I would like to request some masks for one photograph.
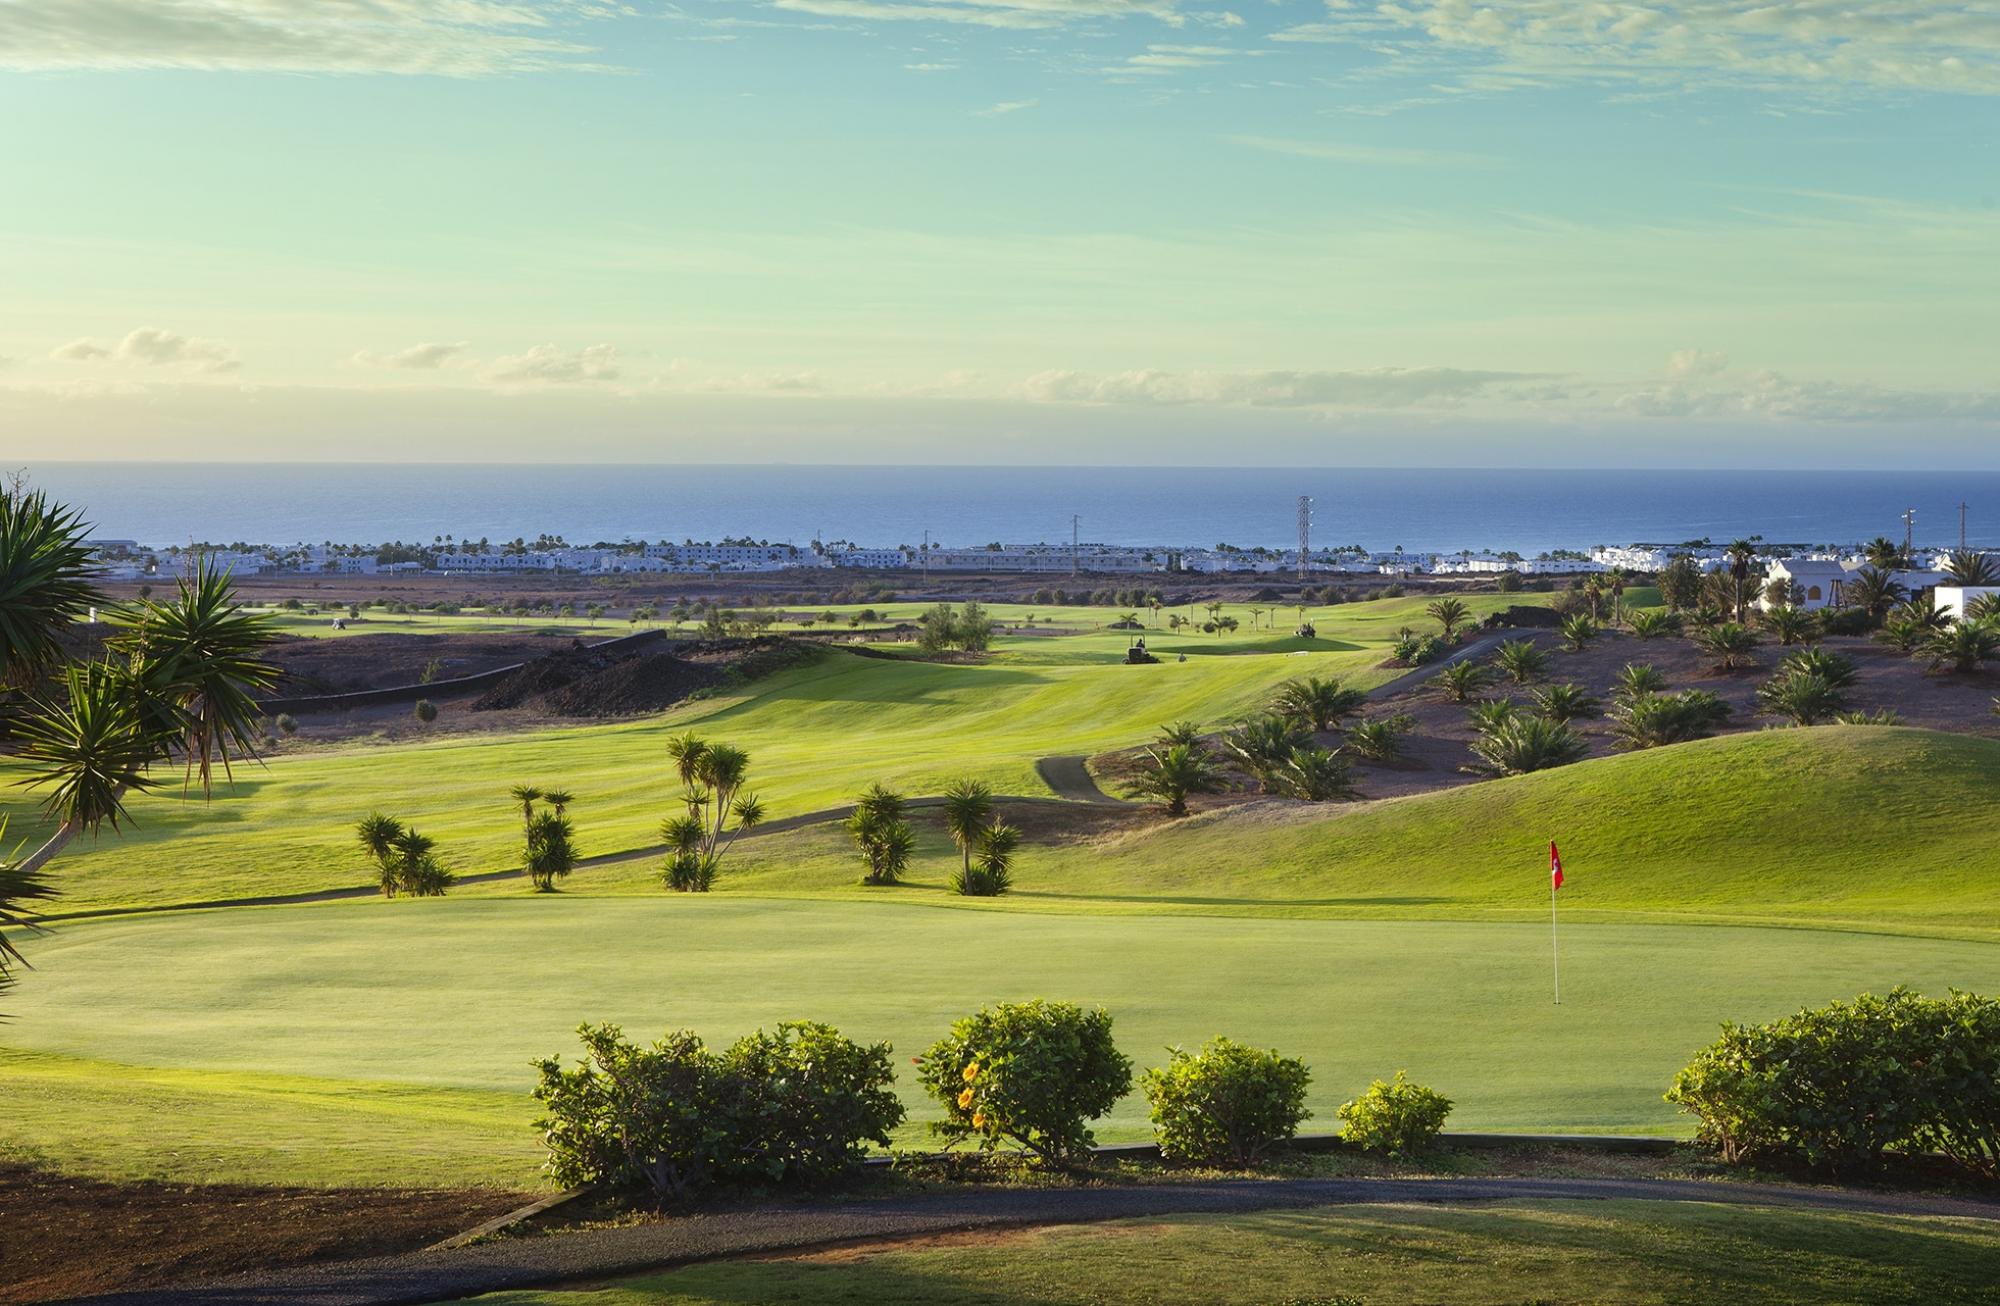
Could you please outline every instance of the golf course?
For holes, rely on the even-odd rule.
[[[2000,741],[1968,734],[1854,724],[1742,732],[1411,795],[1322,805],[1259,797],[1168,820],[1155,809],[1057,795],[1036,762],[1139,747],[1171,720],[1216,730],[1263,708],[1287,681],[1322,675],[1364,690],[1406,674],[1384,662],[1397,630],[1424,620],[1417,600],[1389,599],[1317,610],[1315,639],[1245,629],[1227,638],[1146,631],[1159,662],[1124,665],[1128,636],[1059,611],[1072,630],[1002,635],[982,660],[843,651],[638,720],[280,750],[199,799],[172,777],[130,804],[127,828],[79,840],[53,864],[59,890],[0,1029],[0,1155],[91,1175],[313,1186],[425,1184],[534,1190],[541,1180],[530,1060],[571,1052],[578,1022],[616,1021],[642,1040],[685,1026],[718,1043],[786,1019],[826,1020],[854,1039],[891,1042],[902,1065],[960,1016],[994,1002],[1050,997],[1108,1009],[1119,1045],[1142,1069],[1218,1034],[1301,1058],[1312,1068],[1309,1128],[1330,1128],[1336,1106],[1399,1068],[1453,1098],[1455,1130],[1686,1135],[1691,1125],[1661,1098],[1674,1073],[1724,1020],[1757,1021],[1866,990],[2000,989],[2000,917],[1990,883],[2000,852]],[[378,810],[423,828],[462,876],[520,866],[519,783],[561,784],[590,863],[545,895],[517,875],[463,884],[444,896],[197,907],[222,900],[365,890],[376,873],[354,836],[356,820]],[[915,852],[901,884],[868,886],[838,810],[875,782],[922,797],[964,777],[987,781],[1028,830],[1007,894],[967,898],[950,887],[960,857],[934,813],[914,811]],[[667,893],[653,846],[679,792],[666,742],[688,731],[739,746],[774,827],[734,844],[712,893]],[[1560,839],[1569,876],[1560,900],[1561,1005],[1556,1005],[1546,850]],[[1097,1123],[1104,1142],[1148,1138],[1144,1101],[1132,1095]],[[925,1145],[934,1110],[905,1073],[900,1144]],[[10,839],[34,836],[34,795],[7,787]],[[1494,611],[1517,596],[1474,595],[1476,610]]]

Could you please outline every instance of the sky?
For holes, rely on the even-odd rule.
[[[0,462],[62,459],[1781,467],[2000,467],[2000,0],[1391,0],[0,0]]]

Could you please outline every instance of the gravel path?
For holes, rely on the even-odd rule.
[[[1766,1205],[1840,1212],[2000,1219],[2000,1205],[1948,1198],[1699,1181],[1517,1178],[1452,1180],[1380,1179],[1241,1181],[1122,1188],[974,1190],[859,1201],[768,1207],[679,1218],[653,1224],[506,1240],[464,1248],[255,1274],[190,1288],[116,1294],[80,1300],[108,1306],[367,1306],[453,1300],[481,1293],[612,1277],[704,1260],[963,1230],[1086,1222],[1182,1213],[1225,1213],[1359,1203],[1485,1203],[1514,1200],[1609,1199]]]

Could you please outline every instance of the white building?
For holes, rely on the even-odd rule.
[[[1955,620],[1964,620],[1967,606],[1980,598],[2000,594],[2000,586],[1974,586],[1938,585],[1933,592],[1937,607]]]
[[[1854,574],[1838,562],[1806,559],[1784,559],[1772,563],[1766,573],[1766,585],[1773,581],[1789,581],[1795,588],[1794,596],[1799,607],[1809,610],[1821,610],[1840,606],[1842,587]],[[1766,598],[1760,598],[1759,605],[1767,609],[1773,605]]]

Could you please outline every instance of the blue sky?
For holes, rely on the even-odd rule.
[[[1303,0],[1213,6],[1172,0],[318,0],[0,0],[0,442],[28,457],[694,460],[1802,465],[2000,465],[2000,155],[2000,2],[1658,0],[1636,3]]]

